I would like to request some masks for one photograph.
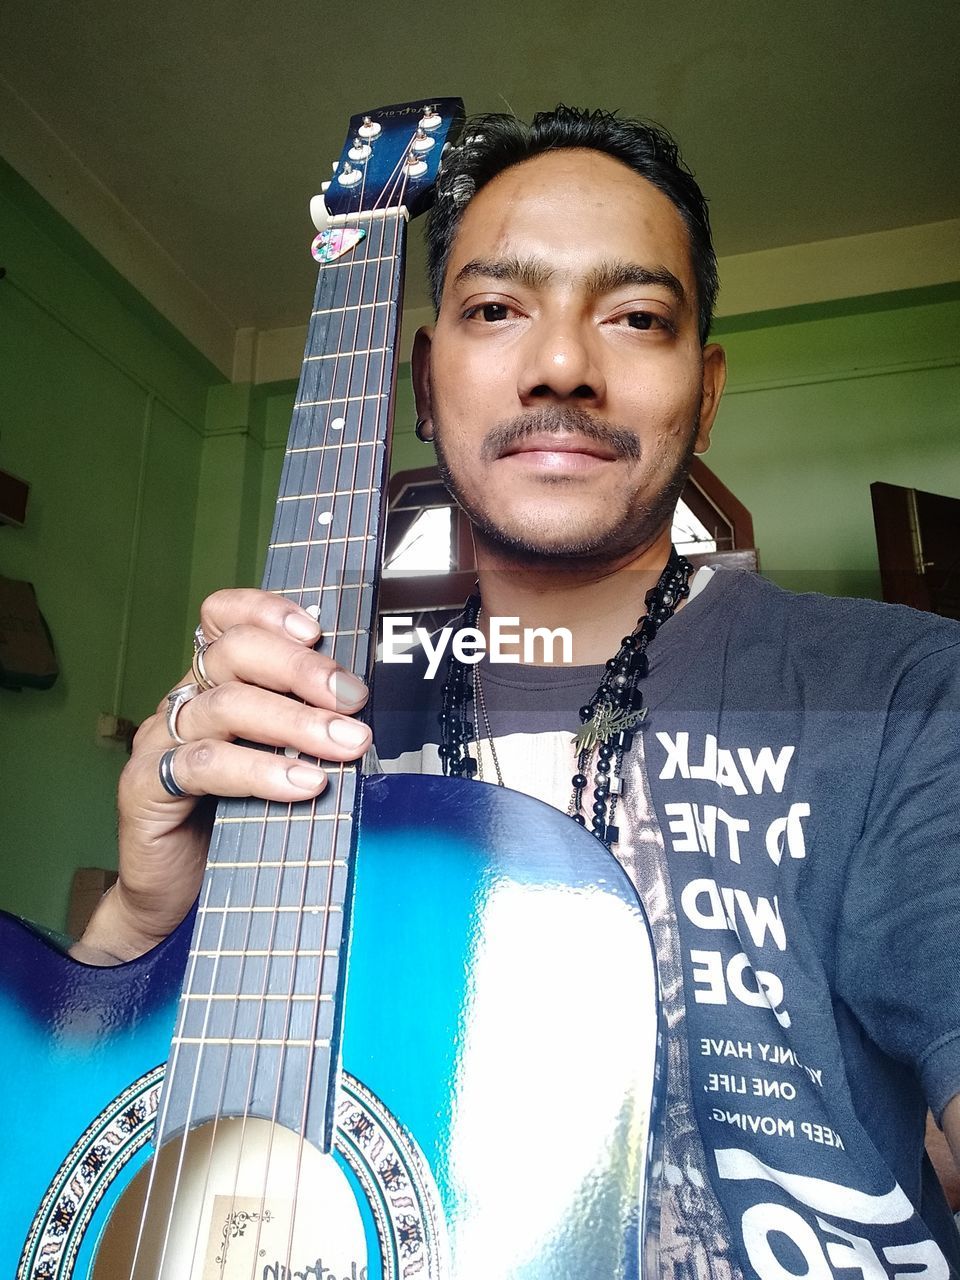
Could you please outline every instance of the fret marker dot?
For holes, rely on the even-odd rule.
[[[323,525],[328,525],[332,522],[333,514],[331,511],[323,511],[318,517],[318,524]]]
[[[346,424],[345,418],[341,417],[337,417],[330,422],[330,429],[338,431],[343,430]]]
[[[305,611],[316,620],[319,621],[320,605],[315,604],[306,607]]]
[[[299,751],[297,749],[287,746],[289,747],[284,748],[284,755],[290,759],[298,759],[300,755]]]

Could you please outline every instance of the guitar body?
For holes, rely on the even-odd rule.
[[[661,1031],[650,933],[632,887],[607,849],[554,810],[517,794],[468,781],[386,775],[362,782],[362,823],[347,900],[349,943],[337,983],[345,994],[328,1150],[309,1152],[338,1207],[325,1217],[322,1203],[297,1206],[320,1224],[307,1253],[278,1249],[268,1227],[272,1193],[232,1200],[208,1185],[193,1269],[176,1266],[177,1280],[265,1280],[436,1277],[554,1280],[595,1275],[614,1280],[640,1276],[644,1217],[652,1211],[644,1179],[658,1091],[653,1051]],[[95,1261],[108,1218],[138,1170],[151,1164],[153,1122],[190,941],[190,921],[153,952],[126,966],[103,970],[78,965],[8,916],[0,926],[5,965],[0,994],[0,1030],[11,1067],[5,1074],[6,1132],[17,1131],[17,1158],[5,1154],[0,1274],[23,1280],[88,1280],[129,1274],[129,1262]],[[232,1254],[214,1248],[233,1228]],[[307,1088],[294,1069],[283,1088]],[[218,1123],[238,1125],[227,1106]],[[165,1139],[177,1151],[183,1132]]]

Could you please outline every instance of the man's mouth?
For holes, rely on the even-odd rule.
[[[506,446],[500,453],[501,458],[525,454],[550,455],[554,454],[575,455],[605,461],[615,461],[621,454],[610,445],[600,441],[573,434],[542,433],[516,440]]]
[[[489,430],[481,447],[481,457],[490,463],[508,457],[551,457],[571,467],[579,456],[584,465],[622,460],[638,461],[641,452],[639,439],[633,432],[618,424],[599,420],[585,410],[568,406],[553,407],[526,413]]]

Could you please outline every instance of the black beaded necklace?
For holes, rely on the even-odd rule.
[[[636,629],[622,640],[618,653],[606,661],[604,674],[591,700],[579,710],[581,727],[573,739],[578,761],[567,812],[581,827],[588,823],[582,806],[588,782],[587,771],[596,750],[591,829],[610,849],[620,837],[614,820],[617,803],[624,793],[623,762],[633,743],[633,732],[646,715],[640,683],[648,671],[647,648],[659,629],[689,594],[690,562],[673,549],[658,582],[645,596],[646,613],[638,620]],[[440,757],[444,775],[474,777],[478,769],[477,761],[470,755],[467,744],[476,738],[474,725],[468,717],[468,703],[475,698],[470,668],[454,656],[452,645],[442,692],[439,720],[441,732]],[[464,611],[465,627],[476,627],[481,611],[480,595],[470,596]]]

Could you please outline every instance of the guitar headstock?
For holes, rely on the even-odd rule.
[[[324,185],[323,201],[329,215],[334,216],[404,206],[412,219],[431,206],[443,148],[457,139],[464,120],[463,102],[458,98],[440,98],[384,107],[355,115],[350,120],[346,139],[331,181]]]

